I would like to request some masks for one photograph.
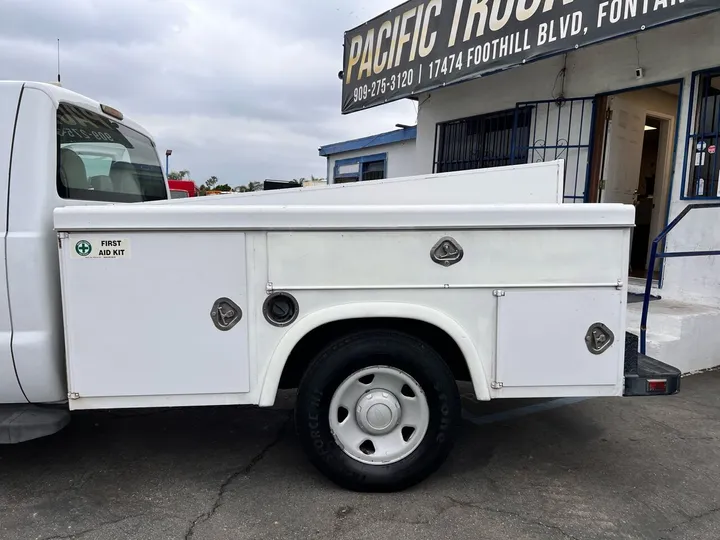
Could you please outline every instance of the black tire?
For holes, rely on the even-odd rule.
[[[295,410],[296,429],[302,445],[310,460],[322,473],[339,486],[355,491],[389,492],[403,490],[420,482],[436,471],[446,459],[452,447],[456,429],[460,419],[460,400],[458,388],[451,371],[440,355],[423,341],[404,333],[382,330],[368,330],[342,337],[328,346],[314,359],[300,383]],[[402,370],[415,379],[425,393],[429,408],[429,425],[422,441],[413,453],[395,463],[379,465],[363,463],[346,454],[336,442],[330,428],[330,405],[334,392],[345,379],[359,370],[376,365],[390,366]]]

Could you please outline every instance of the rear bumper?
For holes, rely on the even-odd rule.
[[[623,395],[627,397],[667,395],[672,395],[680,391],[681,372],[676,368],[652,358],[638,352],[638,337],[627,332],[626,337],[625,364],[625,383]]]

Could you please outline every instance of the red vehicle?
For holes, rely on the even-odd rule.
[[[171,198],[178,198],[193,197],[197,196],[197,188],[195,184],[192,180],[175,180],[169,179],[168,183],[171,194]]]

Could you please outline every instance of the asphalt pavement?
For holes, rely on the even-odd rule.
[[[400,540],[407,539],[575,540],[584,539],[719,539],[720,530],[720,371],[684,378],[681,393],[672,397],[526,401],[478,403],[466,395],[463,428],[452,457],[438,473],[410,491],[384,495],[345,492],[322,478],[303,457],[291,423],[292,395],[285,395],[274,409],[208,408],[115,413],[89,412],[77,413],[65,431],[48,438],[13,446],[0,446],[0,538],[4,540],[51,539],[117,540],[134,539],[254,539]]]

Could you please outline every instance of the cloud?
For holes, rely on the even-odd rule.
[[[152,132],[163,155],[165,148],[172,148],[171,169],[187,168],[198,182],[212,175],[233,185],[266,178],[288,179],[312,174],[325,176],[325,161],[316,154],[320,145],[392,129],[396,123],[413,123],[416,116],[414,103],[404,101],[345,116],[340,116],[340,82],[336,75],[342,67],[343,32],[398,4],[398,0],[367,0],[361,5],[340,0],[269,0],[258,2],[227,0],[101,0],[47,1],[6,0],[0,3],[0,78],[54,81],[56,68],[56,37],[60,39],[63,86],[116,106]]]

